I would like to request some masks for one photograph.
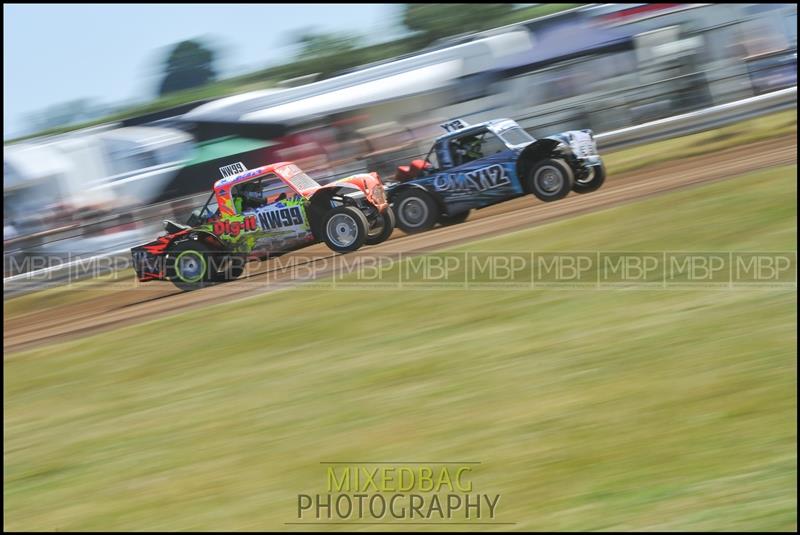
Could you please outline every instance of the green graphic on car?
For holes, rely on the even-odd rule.
[[[322,186],[289,161],[247,170],[240,162],[221,168],[224,178],[216,181],[213,190],[202,208],[193,212],[186,225],[165,220],[164,227],[167,233],[148,243],[132,248],[134,268],[140,281],[169,280],[182,289],[191,289],[207,282],[221,282],[238,278],[243,272],[246,261],[253,256],[262,257],[294,250],[322,241],[334,252],[349,253],[367,245],[376,245],[388,239],[395,226],[394,214],[386,198],[383,185],[376,172],[353,175]]]

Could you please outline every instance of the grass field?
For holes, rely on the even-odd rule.
[[[797,109],[770,114],[742,121],[726,126],[706,131],[651,143],[644,145],[612,152],[602,157],[610,174],[617,174],[643,168],[674,159],[710,154],[741,145],[789,135],[797,135]]]
[[[4,361],[4,528],[8,530],[148,529],[243,530],[291,528],[298,494],[325,493],[323,461],[380,460],[480,461],[473,478],[476,493],[501,494],[497,519],[519,530],[794,530],[797,526],[796,289],[653,291],[592,290],[400,291],[394,290],[346,291],[294,289],[14,355]],[[690,189],[472,244],[459,250],[629,250],[796,250],[796,165]]]

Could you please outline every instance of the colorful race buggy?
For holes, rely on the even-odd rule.
[[[470,126],[459,119],[441,125],[448,132],[436,139],[425,160],[413,160],[409,166],[399,166],[393,183],[387,184],[386,191],[395,210],[398,228],[408,233],[425,231],[437,224],[448,225],[464,222],[472,208],[481,208],[530,193],[545,202],[560,200],[571,191],[586,193],[597,190],[605,181],[605,170],[596,148],[592,130],[570,131],[536,140],[511,119],[498,119]]]
[[[287,252],[318,242],[325,242],[331,250],[342,253],[354,251],[365,245],[374,245],[387,240],[395,226],[394,214],[387,200],[382,182],[375,173],[354,175],[322,186],[290,162],[282,162],[247,171],[240,162],[220,169],[225,176],[214,184],[213,191],[203,207],[193,212],[186,225],[164,221],[165,234],[152,242],[132,248],[133,266],[140,281],[170,280],[184,290],[209,282],[220,282],[240,276],[248,259],[253,256],[265,256]]]

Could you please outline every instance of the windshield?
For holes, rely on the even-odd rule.
[[[428,154],[424,160],[431,165],[433,169],[438,169],[438,159],[435,150],[437,145],[434,145],[430,150]]]
[[[217,214],[218,210],[218,205],[214,191],[212,192],[203,207],[192,211],[187,224],[191,226],[196,226],[206,222]]]
[[[536,140],[520,127],[516,126],[502,131],[499,134],[506,144],[513,146],[525,144],[535,141]]]

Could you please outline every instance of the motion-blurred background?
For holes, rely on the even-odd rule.
[[[797,215],[796,4],[746,4],[155,5],[4,5],[4,422],[4,529],[68,531],[151,530],[293,530],[293,523],[329,519],[296,513],[299,496],[326,493],[326,466],[474,462],[473,494],[502,495],[492,529],[528,531],[797,531]],[[459,117],[469,122],[507,116],[538,137],[572,128],[592,128],[609,178],[596,193],[543,204],[526,195],[473,213],[463,224],[409,236],[401,232],[363,254],[334,255],[322,244],[250,264],[240,280],[185,293],[166,282],[135,283],[129,247],[153,239],[166,218],[180,220],[205,200],[221,166],[240,161],[250,167],[291,158],[321,183],[348,172],[371,170],[391,179],[397,166],[427,151],[443,120]],[[414,515],[390,526],[344,524],[341,530],[421,529]],[[433,517],[433,530],[462,530],[478,525]],[[598,260],[579,272],[574,264],[589,256]],[[75,254],[122,264],[74,261]],[[70,260],[39,268],[34,259]],[[335,270],[334,262],[367,269]],[[447,259],[462,259],[443,274]]]
[[[100,253],[124,249],[153,235],[165,217],[180,220],[206,196],[221,166],[239,160],[249,168],[280,160],[293,160],[322,183],[344,173],[371,170],[390,178],[396,166],[426,151],[441,122],[457,116],[472,122],[510,116],[536,136],[572,128],[589,128],[601,133],[738,100],[796,85],[797,7],[789,4],[469,4],[468,10],[457,4],[403,4],[386,6],[383,24],[371,28],[358,12],[375,6],[326,6],[346,13],[351,23],[335,32],[302,25],[303,13],[316,6],[246,6],[259,14],[265,35],[285,45],[266,52],[262,66],[239,67],[218,38],[241,30],[230,27],[156,51],[152,87],[135,105],[107,106],[84,99],[42,107],[43,111],[26,114],[10,129],[4,124],[4,255]],[[60,87],[43,72],[36,74],[58,103]],[[16,48],[6,33],[5,55],[25,56],[25,49]],[[6,97],[3,109],[19,117],[14,100]],[[295,9],[293,18],[276,17],[277,10]],[[140,6],[157,18],[161,5]],[[198,6],[189,9],[240,9],[226,6]],[[6,28],[15,24],[14,12],[7,12]],[[91,6],[101,15],[115,6]],[[138,47],[150,47],[144,30]],[[12,264],[5,262],[4,276],[13,275]],[[115,64],[109,75],[124,67]],[[241,71],[231,78],[221,74]]]

